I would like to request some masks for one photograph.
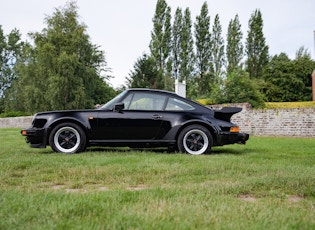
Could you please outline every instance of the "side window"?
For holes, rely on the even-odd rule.
[[[166,96],[155,94],[150,93],[136,92],[132,98],[130,102],[130,104],[128,108],[125,103],[125,108],[129,110],[148,110],[161,111],[165,102]]]
[[[195,108],[191,105],[187,103],[184,101],[174,98],[169,98],[167,105],[165,110],[168,111],[177,111],[190,110],[194,110]]]
[[[125,110],[128,110],[130,105],[130,104],[133,94],[130,94],[121,102],[124,103]]]

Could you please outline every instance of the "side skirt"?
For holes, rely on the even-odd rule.
[[[122,147],[126,146],[131,147],[165,147],[177,144],[175,140],[90,140],[89,143],[90,146],[103,146],[118,147]]]

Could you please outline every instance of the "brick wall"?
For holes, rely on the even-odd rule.
[[[238,124],[242,132],[250,133],[251,135],[258,136],[279,136],[302,137],[315,137],[315,108],[307,108],[285,109],[252,109],[249,103],[242,104],[231,104],[225,106],[230,106],[241,107],[243,110],[239,113],[232,116],[232,121]],[[219,109],[223,107],[222,105],[213,105],[212,107],[215,109]]]
[[[244,103],[240,104],[236,104],[224,105],[225,106],[231,106],[240,107],[244,110],[232,116],[232,122],[234,122],[240,126],[241,132],[245,132],[257,136],[282,136],[305,137],[315,137],[315,108],[299,109],[265,109],[253,110],[249,103]],[[0,119],[0,128],[28,128],[31,124],[32,117],[17,117],[15,118],[4,118]],[[213,109],[221,109],[223,105],[212,105]]]

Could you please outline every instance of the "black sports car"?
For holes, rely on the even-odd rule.
[[[171,150],[197,155],[210,152],[212,146],[221,146],[229,144],[240,143],[245,144],[250,135],[239,132],[239,126],[229,121],[232,115],[241,111],[241,108],[225,107],[220,110],[214,110],[182,97],[172,92],[158,90],[144,89],[128,89],[120,94],[98,109],[90,110],[77,110],[42,112],[35,115],[30,128],[21,130],[22,135],[26,137],[26,141],[31,147],[38,148],[45,148],[48,144],[55,152],[70,153],[76,153],[84,151],[87,146],[126,146],[139,148],[144,147],[148,148],[155,147],[167,147]]]

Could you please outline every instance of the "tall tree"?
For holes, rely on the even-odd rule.
[[[199,80],[200,94],[205,95],[209,93],[209,72],[211,69],[211,44],[210,21],[210,17],[208,14],[208,6],[206,1],[202,6],[200,14],[196,18],[195,29],[196,59],[197,71],[199,76]]]
[[[172,54],[173,72],[173,76],[181,82],[185,80],[189,80],[192,76],[194,68],[194,58],[193,41],[191,29],[192,28],[191,15],[189,9],[190,8],[186,8],[184,13],[184,17],[183,17],[181,8],[177,8],[175,15],[172,32],[173,36],[172,43]]]
[[[225,65],[225,59],[224,44],[224,40],[222,36],[222,27],[220,23],[219,15],[217,14],[216,14],[213,27],[212,34],[212,51],[213,71],[213,84],[218,84],[223,74],[223,68]]]
[[[249,29],[247,38],[246,43],[246,51],[247,57],[246,66],[249,73],[250,78],[262,78],[263,72],[264,67],[268,64],[269,56],[269,49],[266,43],[265,38],[263,32],[263,21],[261,12],[257,9],[251,16],[249,23]]]
[[[189,8],[186,8],[184,12],[183,25],[182,24],[181,37],[181,41],[180,45],[181,47],[180,52],[181,50],[180,57],[181,61],[180,72],[180,78],[179,76],[180,82],[184,80],[188,81],[191,79],[194,69],[194,60],[195,62],[194,47],[192,33],[192,27],[191,14]]]
[[[39,110],[56,109],[92,108],[96,103],[102,103],[108,99],[106,93],[110,92],[110,87],[106,84],[104,80],[106,68],[106,63],[103,51],[100,51],[97,46],[90,43],[89,37],[86,33],[86,26],[78,22],[77,7],[74,2],[70,2],[64,8],[56,9],[52,16],[46,18],[47,27],[43,29],[41,33],[34,33],[30,35],[34,41],[35,47],[29,50],[28,55],[24,64],[19,66],[20,77],[11,95],[20,94],[19,98],[25,98],[25,110],[29,112],[35,112]],[[94,92],[102,92],[102,98]]]
[[[182,48],[181,44],[182,42],[183,17],[181,8],[177,8],[176,11],[172,28],[172,63],[173,69],[172,67],[173,78],[178,79],[180,75],[181,62],[181,58],[180,56],[182,52],[181,50]]]
[[[238,15],[236,15],[233,20],[230,21],[228,26],[227,41],[226,51],[227,61],[227,75],[240,68],[242,68],[242,60],[244,55],[243,52],[243,46],[242,41],[243,35],[241,30],[241,26]]]
[[[163,75],[164,89],[169,89],[169,83],[168,85],[170,74],[171,64],[169,59],[171,51],[171,8],[167,4],[165,0],[158,0],[156,5],[155,14],[153,18],[153,30],[151,33],[151,41],[149,47],[151,52],[151,56],[155,59],[159,72]]]

